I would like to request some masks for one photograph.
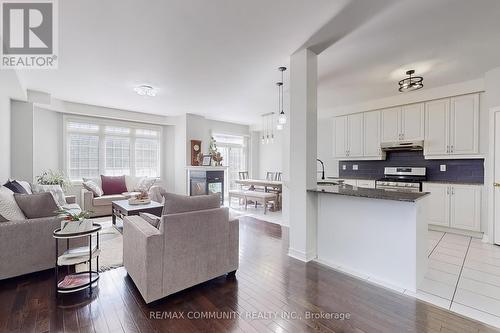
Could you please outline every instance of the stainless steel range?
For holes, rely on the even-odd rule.
[[[380,179],[376,181],[376,188],[380,189],[397,191],[412,192],[418,192],[422,191],[422,182],[426,180],[426,167],[384,167],[384,178]]]

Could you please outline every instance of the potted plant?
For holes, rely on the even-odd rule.
[[[63,172],[61,171],[45,170],[41,175],[37,176],[36,177],[36,182],[41,185],[60,185],[63,190],[67,189],[69,187],[70,183],[70,182]]]
[[[74,213],[74,211],[66,209],[61,209],[55,212],[59,213],[58,217],[62,218],[61,223],[61,233],[70,233],[83,232],[92,229],[92,220],[89,219],[92,212],[90,211],[82,211],[78,213]]]

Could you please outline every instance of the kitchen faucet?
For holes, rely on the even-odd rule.
[[[317,158],[317,161],[321,163],[322,169],[322,174],[321,179],[324,180],[325,180],[325,169],[323,161]]]

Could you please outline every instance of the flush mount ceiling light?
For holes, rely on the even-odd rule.
[[[413,70],[408,70],[405,74],[409,76],[408,77],[404,79],[399,81],[399,91],[402,92],[412,91],[417,90],[423,88],[423,77],[419,76],[411,76],[416,72]]]
[[[142,96],[149,96],[153,97],[156,96],[157,92],[157,90],[151,86],[149,85],[142,85],[135,87],[134,90],[136,93]]]

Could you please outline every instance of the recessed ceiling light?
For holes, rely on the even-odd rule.
[[[135,87],[134,90],[136,93],[142,96],[149,96],[153,97],[156,96],[157,92],[157,90],[151,86],[149,85],[142,85]]]

